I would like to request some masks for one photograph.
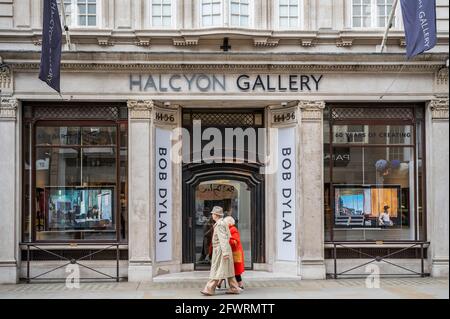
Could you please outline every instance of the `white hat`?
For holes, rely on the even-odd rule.
[[[218,206],[214,206],[211,212],[211,214],[215,214],[222,217],[224,216],[223,209],[222,207]]]

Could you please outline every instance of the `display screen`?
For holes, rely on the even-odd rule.
[[[346,185],[344,186],[335,186],[335,194],[334,199],[335,225],[351,227],[364,226],[369,227],[378,226],[380,218],[388,219],[392,221],[391,226],[401,225],[401,209],[400,204],[401,189],[398,185],[378,187],[380,186],[368,186]]]
[[[47,197],[46,206],[46,219],[45,230],[71,229],[108,229],[113,227],[113,200],[114,192],[113,188],[46,188]]]

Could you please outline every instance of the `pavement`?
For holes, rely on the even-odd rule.
[[[15,285],[0,285],[0,299],[203,299],[207,298],[223,300],[246,299],[449,299],[449,283],[448,279],[427,278],[380,278],[380,288],[367,288],[365,279],[311,280],[292,280],[288,278],[268,279],[270,278],[247,279],[243,293],[239,295],[227,295],[224,290],[219,290],[214,297],[204,297],[199,293],[205,282],[196,279],[171,280],[160,279],[154,283],[106,282],[81,282],[79,288],[69,288],[63,283],[22,283]]]

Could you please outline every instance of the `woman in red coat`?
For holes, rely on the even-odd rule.
[[[231,235],[229,243],[232,249],[233,255],[234,267],[236,280],[238,281],[239,287],[243,288],[243,284],[241,275],[244,271],[244,254],[241,242],[239,231],[235,225],[235,221],[233,217],[228,216],[224,218],[224,222],[228,224]]]

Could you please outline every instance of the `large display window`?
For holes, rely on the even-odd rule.
[[[325,201],[325,213],[326,241],[397,241],[424,240],[425,236],[424,186],[423,133],[423,110],[420,106],[410,105],[380,105],[371,104],[362,106],[334,105],[328,107],[325,113],[324,133]]]
[[[24,209],[23,236],[26,241],[125,241],[127,236],[127,124],[125,112],[120,112],[120,107],[104,107],[92,105],[67,106],[67,115],[64,119],[64,106],[50,105],[25,106],[24,144]]]

